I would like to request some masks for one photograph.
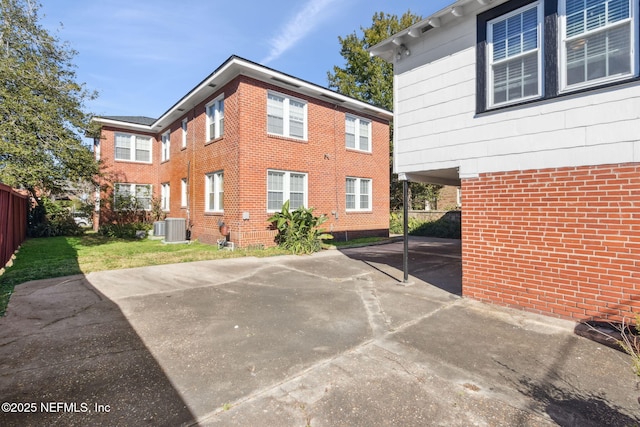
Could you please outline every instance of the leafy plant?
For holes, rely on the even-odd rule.
[[[313,215],[313,208],[308,208],[300,207],[293,211],[289,210],[290,204],[288,199],[283,205],[281,211],[274,214],[267,221],[273,222],[278,231],[276,238],[276,242],[282,248],[290,251],[295,254],[309,254],[321,250],[322,240],[333,239],[332,235],[326,233],[318,227],[328,219],[324,214],[317,217]]]
[[[408,231],[410,235],[460,239],[461,237],[461,228],[460,223],[449,219],[445,215],[440,219],[432,221],[421,221],[412,217],[409,218]],[[403,215],[399,213],[390,213],[390,232],[394,234],[403,234]]]
[[[104,219],[98,231],[99,234],[109,237],[126,238],[130,239],[136,237],[136,232],[141,230],[148,231],[153,227],[148,221],[152,216],[157,214],[151,214],[146,210],[149,206],[132,194],[124,192],[117,195],[117,188],[111,189],[111,196],[101,200],[102,210],[104,213]],[[150,203],[152,210],[154,207],[154,199],[152,198]]]
[[[145,231],[145,236],[152,227],[151,224],[140,222],[133,222],[131,223],[124,223],[120,224],[116,223],[112,224],[105,224],[100,227],[99,234],[108,237],[128,239],[133,239],[137,237],[137,231]]]
[[[394,212],[390,214],[390,232],[394,234],[403,234],[403,215],[400,213],[396,213]],[[409,221],[408,228],[410,233],[424,223],[415,218],[409,216]]]
[[[28,219],[28,236],[33,237],[77,236],[83,234],[83,231],[76,223],[68,209],[57,202],[51,200],[47,197],[43,197],[38,200],[36,205],[30,209]]]

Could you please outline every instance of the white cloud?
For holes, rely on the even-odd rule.
[[[266,64],[275,60],[296,44],[315,28],[321,21],[327,17],[327,11],[330,11],[329,7],[332,3],[336,3],[338,0],[309,0],[300,11],[287,22],[277,35],[270,40],[271,49],[268,55],[261,63]]]

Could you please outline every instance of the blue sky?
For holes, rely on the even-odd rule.
[[[376,11],[399,15],[407,11],[425,17],[451,4],[454,0],[386,0],[304,0],[296,2],[281,0],[249,0],[245,1],[211,0],[104,0],[98,1],[76,0],[42,0],[42,25],[79,52],[75,60],[78,81],[86,84],[87,89],[99,91],[99,98],[86,104],[88,111],[100,115],[138,115],[158,117],[228,58],[234,54],[319,85],[327,86],[327,73],[335,65],[344,66],[338,38],[354,32],[361,36],[361,27],[369,27]]]

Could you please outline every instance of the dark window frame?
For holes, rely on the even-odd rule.
[[[635,75],[624,79],[604,83],[566,92],[560,92],[559,83],[559,60],[558,56],[559,46],[559,32],[558,0],[539,0],[543,2],[542,55],[542,94],[538,98],[487,108],[487,22],[535,2],[537,0],[515,0],[504,3],[477,15],[476,54],[476,114],[498,111],[524,105],[537,103],[551,99],[558,98],[640,81],[639,69],[635,69]],[[632,41],[634,45],[634,61],[637,61],[640,50],[638,41],[639,37]],[[634,17],[636,24],[635,31],[640,34],[640,19]],[[636,13],[640,14],[640,5],[636,5]]]

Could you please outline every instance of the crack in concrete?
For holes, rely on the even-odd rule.
[[[398,357],[401,355],[387,348],[378,344],[386,338],[398,333],[428,318],[441,311],[452,307],[460,303],[461,299],[456,299],[426,314],[404,323],[396,328],[380,334],[362,342],[359,344],[340,353],[325,359],[320,360],[313,364],[282,380],[255,391],[230,403],[231,407],[236,407],[259,400],[261,398],[269,396],[290,395],[289,389],[295,389],[295,382],[312,373],[332,365],[336,368],[344,370],[342,366],[336,362],[350,354],[357,353],[363,354],[364,350],[372,346],[375,346]],[[225,412],[225,408],[218,408],[202,416],[193,423],[188,425],[195,427],[202,423],[212,419],[218,415]],[[408,373],[419,381],[421,380],[405,368]],[[351,374],[351,373],[345,370],[345,374]]]
[[[378,338],[391,330],[389,321],[383,309],[375,288],[371,287],[365,287],[359,286],[357,290],[368,318],[369,325],[371,329],[373,338]]]

